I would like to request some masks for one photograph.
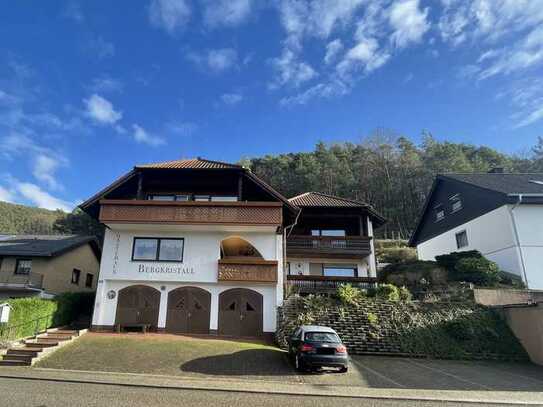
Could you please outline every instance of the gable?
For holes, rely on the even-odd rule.
[[[435,181],[423,213],[419,221],[417,228],[413,234],[409,243],[414,246],[419,244],[487,213],[507,203],[507,196],[501,193],[484,189],[452,179],[438,176]],[[459,199],[461,202],[462,208],[456,211],[453,210],[453,202]],[[444,215],[443,219],[437,220],[437,211],[443,211]]]

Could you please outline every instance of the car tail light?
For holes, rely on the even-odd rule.
[[[344,345],[340,345],[336,348],[336,352],[339,353],[347,353],[347,349]]]
[[[311,346],[313,345],[306,344],[302,344],[300,348],[301,353],[302,352],[313,353],[315,352],[315,347]]]

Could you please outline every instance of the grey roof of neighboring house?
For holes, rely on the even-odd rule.
[[[450,174],[441,174],[440,177],[453,179],[462,182],[470,184],[482,188],[506,194],[543,194],[543,174],[539,173],[528,174],[492,173],[486,173],[464,174],[452,173]]]
[[[100,256],[100,249],[97,240],[94,236],[66,235],[0,235],[0,256],[54,257],[88,243],[92,245],[91,246],[98,259]]]

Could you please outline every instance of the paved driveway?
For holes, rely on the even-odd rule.
[[[352,356],[350,370],[347,374],[343,374],[326,372],[322,373],[310,373],[299,376],[301,381],[313,384],[328,384],[382,388],[445,390],[462,390],[543,391],[543,368],[529,363],[515,363],[480,361],[457,361],[403,358],[376,356]]]

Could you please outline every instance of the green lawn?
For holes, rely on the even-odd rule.
[[[187,338],[171,335],[124,335],[88,333],[72,343],[58,350],[37,363],[36,367],[63,369],[159,374],[166,375],[212,375],[237,377],[250,376],[254,378],[282,380],[286,376],[295,374],[287,361],[286,354],[278,348],[260,343],[212,339],[203,339]]]

